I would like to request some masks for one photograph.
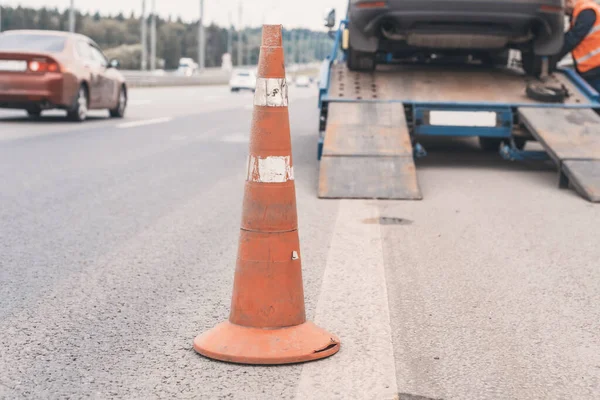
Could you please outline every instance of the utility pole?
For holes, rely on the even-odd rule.
[[[232,15],[230,11],[229,14],[229,25],[228,36],[227,51],[230,56],[233,57],[232,52],[233,50],[232,46],[233,46],[232,42],[233,38],[233,28]]]
[[[142,4],[141,27],[141,43],[142,47],[141,56],[141,69],[145,71],[147,68],[147,32],[146,9],[146,0],[142,0]]]
[[[204,0],[200,0],[200,13],[198,31],[198,63],[200,71],[203,71],[205,67],[205,38],[203,21],[204,15]]]
[[[76,32],[75,31],[75,15],[74,0],[71,0],[70,2],[69,15],[69,31],[72,33]]]
[[[309,62],[313,62],[317,58],[316,53],[316,49],[317,49],[315,37],[314,33],[311,30],[308,35],[308,44],[310,48],[310,58]]]
[[[238,41],[237,56],[238,66],[242,66],[243,64],[242,47],[243,45],[242,30],[243,10],[241,1],[239,2],[238,19]]]
[[[308,39],[309,38],[308,33],[304,33],[303,35],[302,44],[302,48],[301,46],[302,52],[301,51],[302,57],[302,62],[303,64],[307,62],[308,60],[309,54],[308,54],[310,50],[309,48],[309,44]]]
[[[245,40],[243,48],[243,57],[244,65],[250,65],[250,53],[249,55],[250,47],[250,34],[249,36],[245,28],[244,31],[244,36]]]
[[[293,63],[295,64],[299,63],[299,33],[297,29],[295,31],[294,29],[293,49],[294,56]]]
[[[156,61],[157,33],[156,31],[157,27],[156,22],[157,17],[156,12],[156,0],[152,0],[152,6],[151,29],[151,49],[150,68],[153,72],[156,68]]]

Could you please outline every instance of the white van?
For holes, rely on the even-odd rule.
[[[238,92],[241,90],[247,90],[254,91],[256,87],[257,78],[256,73],[252,70],[237,70],[233,72],[229,85],[232,92]]]
[[[198,64],[194,62],[194,60],[190,58],[181,58],[179,61],[179,65],[177,71],[177,75],[184,76],[191,76],[195,74],[198,68]]]

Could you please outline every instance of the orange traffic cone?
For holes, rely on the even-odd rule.
[[[254,108],[239,247],[230,316],[228,320],[194,339],[194,349],[204,356],[223,361],[247,364],[282,364],[302,362],[324,358],[337,353],[341,345],[338,338],[306,320],[297,221],[295,190],[289,124],[287,88],[281,25],[264,25],[258,70],[258,77],[254,101]]]

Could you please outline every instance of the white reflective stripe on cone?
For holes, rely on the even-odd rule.
[[[290,156],[272,156],[264,158],[250,156],[248,160],[247,177],[247,181],[262,183],[283,183],[294,180],[294,172]]]
[[[280,107],[288,107],[288,86],[285,78],[258,78],[256,88],[254,99],[254,106]]]

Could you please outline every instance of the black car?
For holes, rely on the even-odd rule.
[[[509,49],[522,50],[523,67],[528,74],[537,75],[541,72],[541,57],[557,54],[562,47],[564,30],[564,0],[353,0],[349,0],[349,32],[348,65],[351,70],[367,71],[375,68],[378,53],[392,53],[397,57],[407,57],[427,53],[476,56],[486,63],[495,64],[507,63]]]

